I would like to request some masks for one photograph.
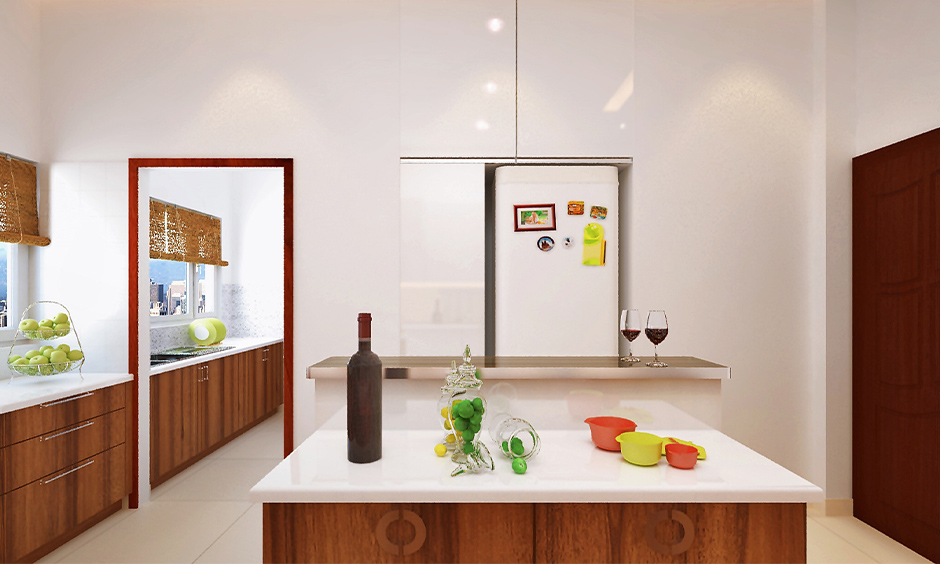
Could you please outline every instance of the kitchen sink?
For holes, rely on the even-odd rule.
[[[235,346],[227,346],[217,345],[219,346],[197,347],[180,347],[150,354],[150,365],[155,366],[205,355],[232,349]]]

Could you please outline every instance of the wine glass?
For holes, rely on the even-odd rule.
[[[646,363],[648,367],[666,367],[669,365],[659,360],[657,346],[666,338],[668,331],[668,325],[666,315],[663,310],[651,310],[648,315],[647,326],[645,331],[648,338],[654,345],[654,361]]]
[[[628,357],[620,357],[620,362],[639,362],[640,358],[633,356],[632,349],[632,342],[639,336],[641,327],[638,310],[634,309],[626,310],[621,311],[620,328],[622,334],[628,341]]]

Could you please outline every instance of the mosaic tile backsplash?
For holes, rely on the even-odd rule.
[[[219,318],[226,326],[228,337],[270,337],[283,335],[283,296],[269,293],[261,300],[252,298],[242,285],[230,284],[223,284],[221,291],[221,302],[223,310]],[[151,327],[151,351],[160,351],[193,344],[188,335],[188,324],[164,327]]]

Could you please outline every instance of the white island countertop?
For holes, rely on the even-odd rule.
[[[274,344],[283,341],[283,337],[242,337],[238,338],[227,338],[218,345],[225,346],[230,346],[234,348],[208,354],[187,358],[184,360],[174,361],[150,367],[149,375],[151,376],[178,369],[203,363],[250,350]],[[152,351],[156,353],[160,351]]]
[[[619,452],[609,452],[594,447],[587,424],[577,429],[541,429],[541,452],[528,462],[528,471],[521,476],[512,472],[509,460],[498,453],[484,426],[482,436],[494,458],[496,470],[450,477],[455,465],[448,457],[437,457],[432,448],[443,439],[444,431],[426,427],[413,429],[402,417],[385,418],[382,460],[362,465],[346,461],[345,409],[336,415],[250,490],[251,502],[285,503],[440,502],[548,502],[573,503],[596,502],[621,503],[666,502],[701,503],[802,503],[823,501],[822,489],[662,401],[637,400],[621,408],[650,416],[637,430],[693,441],[707,450],[707,458],[688,471],[669,467],[664,456],[656,466],[642,467],[625,462]],[[408,412],[422,404],[419,411],[435,410],[436,401],[413,401]]]
[[[96,390],[133,380],[132,374],[114,373],[85,373],[81,375],[77,371],[62,374],[46,376],[16,376],[11,380],[0,380],[0,414],[26,408],[78,394]]]

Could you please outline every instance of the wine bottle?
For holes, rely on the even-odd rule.
[[[359,349],[350,359],[347,365],[347,416],[348,460],[355,463],[371,463],[381,458],[382,450],[382,363],[378,356],[371,351],[371,313],[360,313],[358,317]]]

